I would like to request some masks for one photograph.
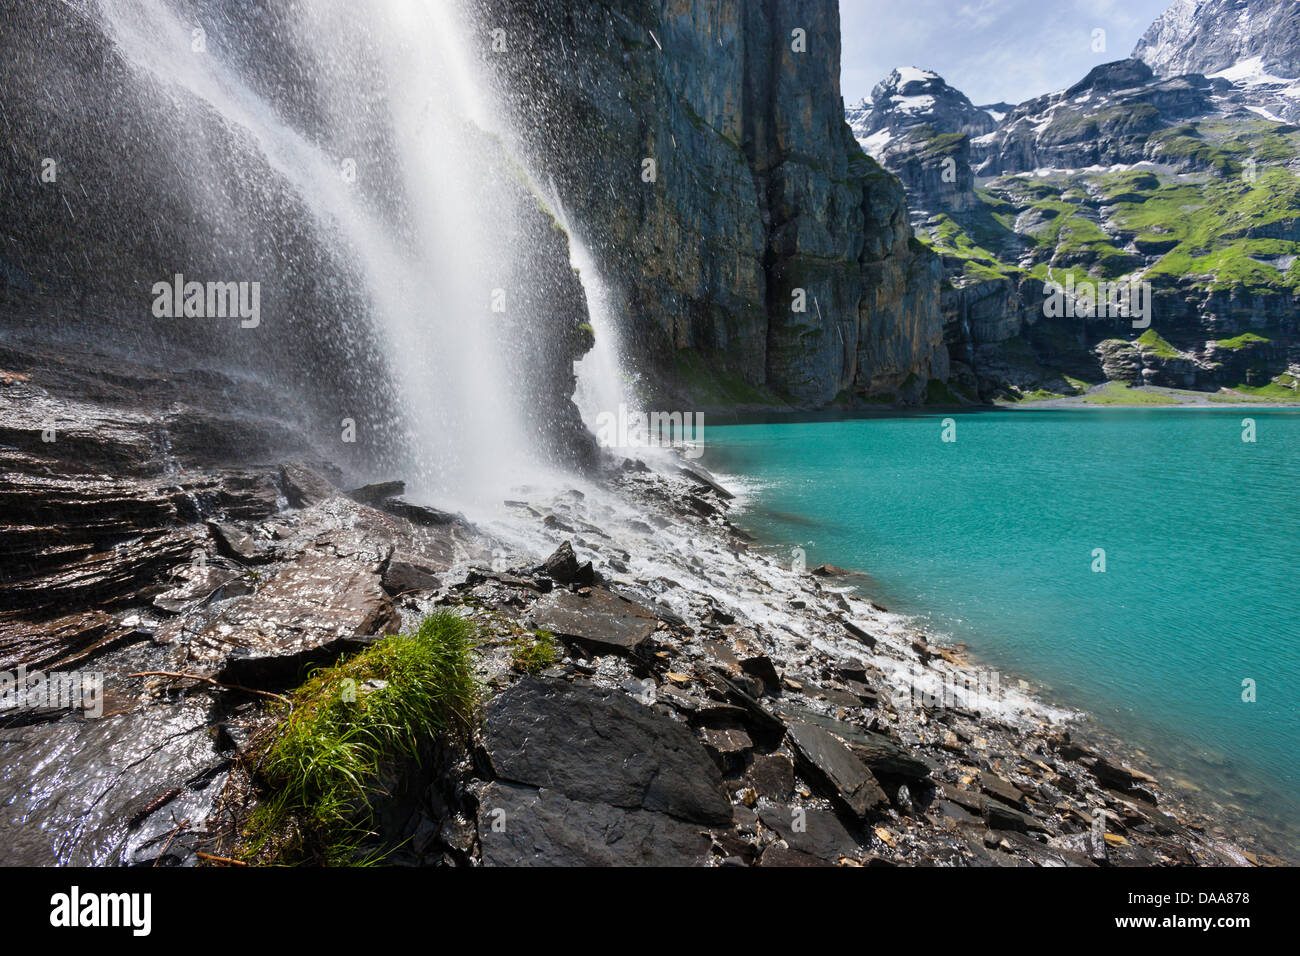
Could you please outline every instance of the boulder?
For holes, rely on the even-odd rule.
[[[375,565],[324,551],[310,551],[282,569],[255,594],[233,599],[189,641],[177,640],[171,649],[172,669],[218,676],[224,681],[251,686],[269,686],[293,681],[305,665],[326,661],[342,652],[356,637],[378,635],[393,623],[394,612]]]
[[[682,820],[703,824],[729,824],[733,813],[717,767],[689,727],[650,709],[622,693],[557,680],[526,678],[488,706],[484,747],[494,775],[502,781],[552,789],[572,800],[664,813]]]
[[[543,572],[554,581],[562,585],[577,584],[581,586],[590,586],[594,581],[595,574],[590,562],[580,563],[570,543],[566,539],[543,564]]]
[[[482,863],[487,866],[665,866],[703,865],[712,843],[700,827],[659,812],[613,806],[606,803],[574,800],[551,788],[536,789],[494,781],[480,793],[478,824]]]
[[[833,812],[789,806],[772,806],[762,809],[759,815],[764,825],[777,832],[791,849],[830,862],[835,862],[841,857],[857,857],[862,849]]]
[[[340,493],[336,487],[326,478],[304,465],[296,463],[285,463],[280,466],[280,480],[286,498],[291,506],[297,508],[307,507],[323,501]]]

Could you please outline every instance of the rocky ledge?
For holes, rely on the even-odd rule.
[[[704,473],[668,462],[610,464],[600,481],[573,488],[523,489],[501,519],[481,525],[405,499],[400,482],[354,487],[298,441],[287,424],[251,415],[246,409],[285,407],[212,375],[166,375],[104,359],[9,350],[0,388],[4,427],[0,437],[0,669],[102,673],[105,696],[96,711],[57,706],[0,715],[0,861],[7,864],[192,865],[223,860],[250,792],[242,755],[267,717],[268,697],[298,684],[307,666],[328,662],[447,606],[482,624],[477,664],[485,701],[471,740],[448,742],[385,788],[377,816],[393,863],[471,865],[639,864],[769,866],[876,865],[1249,865],[1276,861],[1234,845],[1222,820],[1207,822],[1112,750],[1083,742],[1074,723],[1011,687],[990,687],[950,649],[930,644],[907,623],[854,594],[841,568],[796,574],[758,553],[726,516],[732,497]],[[555,634],[557,659],[537,674],[521,673],[511,647],[520,632]],[[110,384],[91,394],[86,378]]]

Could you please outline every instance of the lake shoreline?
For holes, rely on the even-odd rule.
[[[975,668],[994,665],[1016,671],[1014,679],[1024,681],[1031,695],[1048,706],[1060,706],[1078,712],[1077,731],[1094,739],[1116,758],[1159,767],[1153,773],[1209,826],[1225,827],[1224,832],[1257,832],[1258,842],[1279,856],[1290,856],[1295,843],[1289,815],[1273,816],[1238,806],[1227,810],[1235,801],[1222,790],[1221,780],[1208,780],[1163,753],[1159,744],[1130,744],[1118,729],[1109,724],[1102,709],[1096,708],[1097,699],[1076,686],[1063,696],[1042,682],[1033,667],[1017,664],[1015,655],[980,647],[977,627],[964,627],[957,638],[933,637],[924,598],[897,602],[909,607],[907,614],[922,613],[924,618],[909,618],[914,627],[931,631],[926,640],[957,639]],[[755,509],[764,510],[763,491],[756,491],[754,501],[744,504],[728,517],[757,538],[759,547],[785,551],[799,534],[796,528],[774,537],[763,520],[754,520]],[[882,600],[893,607],[893,600],[880,595],[900,592],[896,581],[885,587],[874,580],[872,565],[862,566],[861,557],[821,546],[816,559],[851,568],[871,583],[856,584],[857,593],[870,600]],[[938,418],[935,412],[871,415],[868,420]],[[797,510],[787,494],[779,506],[780,512],[769,512],[770,516],[785,521]],[[731,464],[717,465],[722,473],[746,483],[749,476]],[[820,520],[811,513],[798,514],[811,530]],[[1294,412],[1293,406],[1268,406],[1267,411]],[[1088,411],[1125,411],[1129,409],[1083,407]],[[1234,414],[1236,407],[1210,406]],[[758,484],[764,487],[769,478],[757,478]],[[1145,736],[1161,735],[1154,727]],[[860,420],[862,416],[846,416],[851,420]],[[1132,720],[1144,723],[1140,715]],[[1019,411],[1021,406],[1004,410]]]
[[[995,662],[1007,683],[1015,684],[1031,703],[1046,713],[1070,715],[1063,723],[1075,737],[1119,764],[1143,767],[1152,767],[1153,759],[1139,747],[1126,743],[1084,704],[1078,705],[1054,699],[1053,694],[1029,673],[1007,672],[1005,663]],[[1282,832],[1272,830],[1266,822],[1247,814],[1236,820],[1229,820],[1206,798],[1191,792],[1175,783],[1168,767],[1151,770],[1162,789],[1174,797],[1187,819],[1208,830],[1219,832],[1225,838],[1236,832],[1231,825],[1238,823],[1265,829],[1271,835],[1258,843],[1268,846],[1268,852],[1292,865],[1300,864],[1300,859],[1287,854],[1293,846]],[[962,669],[973,672],[987,671],[995,665],[994,659],[984,656],[968,640],[949,645],[944,637],[937,637],[909,614],[899,613],[898,617],[923,640],[935,647],[942,647],[951,652],[949,661]],[[874,595],[859,585],[848,585],[872,607],[889,612],[874,602]],[[742,518],[735,518],[736,527],[755,538],[759,545],[780,546],[763,539],[749,529]],[[851,577],[870,578],[870,572],[845,568]]]

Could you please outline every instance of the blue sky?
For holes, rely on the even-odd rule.
[[[1141,35],[1172,0],[840,0],[842,31],[842,87],[846,105],[856,104],[896,66],[914,66],[935,71],[979,104],[1004,100],[1014,104],[1074,84],[1097,64],[1127,57]],[[1094,29],[1106,30],[1106,52],[1092,51]]]

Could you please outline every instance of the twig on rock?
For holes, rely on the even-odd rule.
[[[222,683],[206,676],[180,672],[156,671],[128,673],[126,678],[147,677],[166,677],[201,681],[222,689],[236,691],[271,698],[287,704],[289,701],[287,697],[272,692],[255,689],[240,685]]]

